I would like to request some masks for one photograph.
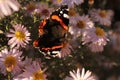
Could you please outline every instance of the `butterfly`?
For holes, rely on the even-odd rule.
[[[63,48],[64,47],[64,43],[66,39],[66,35],[68,31],[69,27],[68,28],[69,20],[69,16],[68,14],[69,10],[67,5],[62,5],[61,7],[52,12],[52,13],[49,18],[47,18],[43,19],[40,23],[40,25],[38,29],[39,35],[38,39],[37,39],[33,42],[33,46],[39,48],[40,51],[45,52],[60,51],[62,47]]]

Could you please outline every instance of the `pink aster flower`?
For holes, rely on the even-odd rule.
[[[69,20],[69,24],[75,26],[77,23],[79,15],[80,14],[76,12],[74,8],[70,8],[69,11],[69,17],[70,15]]]
[[[6,36],[11,38],[8,42],[8,46],[9,44],[12,48],[16,46],[17,47],[21,47],[19,46],[23,47],[27,46],[25,45],[29,43],[30,39],[30,34],[27,29],[27,28],[23,26],[25,25],[18,24],[13,26],[14,27],[14,31],[13,29],[10,29],[10,32],[6,34]]]
[[[55,50],[57,51],[52,51],[52,53],[48,52],[47,54],[53,57],[57,57],[62,58],[68,56],[71,52],[72,48],[73,49],[71,45],[67,42],[65,42],[64,41],[63,46],[60,51],[58,50],[59,51]],[[46,58],[50,59],[51,58],[46,56]],[[43,54],[45,55],[44,52]],[[53,54],[55,55],[50,55]]]
[[[105,33],[103,29],[99,27],[95,27],[97,28],[94,28],[90,30],[86,33],[87,34],[83,36],[82,41],[83,39],[83,44],[89,43],[88,44],[88,45],[91,51],[94,52],[98,52],[103,51],[103,48],[107,43],[108,40],[109,42],[108,38],[107,38]]]
[[[78,5],[83,3],[85,1],[83,0],[63,0],[62,3],[63,4],[67,4],[69,8],[70,7],[74,7],[74,4]]]
[[[5,49],[0,52],[1,56],[0,57],[0,68],[1,74],[2,72],[5,76],[7,73],[7,72],[11,72],[13,76],[14,74],[14,76],[20,73],[21,72],[21,68],[23,64],[22,64],[21,60],[23,59],[19,56],[21,56],[22,52],[18,51],[20,50],[14,49],[9,50],[5,48]]]
[[[68,77],[64,80],[95,80],[93,76],[92,76],[90,71],[88,70],[86,73],[85,70],[86,69],[82,68],[81,72],[80,69],[77,69],[77,72],[73,70],[74,71],[70,71],[70,76],[72,77]]]
[[[90,29],[94,27],[94,25],[92,21],[90,19],[88,15],[83,15],[78,17],[77,26],[79,28],[82,30]]]
[[[46,18],[49,17],[53,10],[53,8],[50,8],[47,4],[43,3],[38,3],[37,5],[36,3],[36,8],[34,12],[37,14],[41,15],[42,18]]]
[[[62,1],[64,0],[51,0],[54,5],[58,6],[62,5]]]
[[[32,58],[29,58],[27,56],[23,62],[23,67],[30,66],[32,62]]]
[[[32,3],[28,4],[25,8],[27,15],[33,16],[31,15],[38,15],[42,17],[40,18],[45,18],[49,17],[53,10],[53,8],[51,8],[48,4],[42,3]]]
[[[113,15],[113,11],[111,10],[100,10],[102,9],[94,10],[96,9],[89,11],[89,13],[93,21],[97,22],[102,25],[109,26],[111,25],[111,20]]]
[[[40,64],[38,62],[34,61],[31,65],[25,67],[24,72],[17,77],[13,79],[15,80],[46,80],[46,75],[44,74],[45,70],[42,70]]]
[[[20,6],[20,4],[15,0],[0,0],[0,18],[6,16],[13,14],[12,13],[12,12],[17,11],[19,10]]]
[[[73,36],[73,38],[76,38],[82,35],[82,36],[85,35],[88,30],[94,28],[94,24],[93,23],[88,16],[89,15],[81,15],[83,16],[78,16],[77,18],[76,25],[74,26],[70,26],[69,31]]]
[[[103,45],[98,42],[94,42],[89,45],[88,46],[92,52],[96,53],[97,52],[102,52],[104,49],[104,45]]]
[[[37,8],[35,3],[30,2],[32,3],[26,5],[24,8],[26,11],[26,15],[32,16],[32,15],[36,14],[35,11],[36,7]]]
[[[58,57],[62,58],[63,57],[67,56],[71,53],[72,47],[69,43],[64,43],[64,47],[62,48],[58,54]]]

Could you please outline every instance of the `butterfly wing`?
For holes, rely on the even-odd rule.
[[[44,19],[42,20],[38,30],[39,32],[40,37],[38,39],[33,42],[33,44],[34,46],[39,48],[40,50],[44,52],[49,51],[60,50],[63,46],[63,44],[65,40],[65,36],[68,30],[69,18],[68,13],[69,9],[68,11],[68,7],[69,6],[66,5],[62,6],[56,10],[52,13],[49,19]]]

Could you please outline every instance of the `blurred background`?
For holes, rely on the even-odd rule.
[[[84,46],[80,46],[83,48],[77,48],[75,52],[74,50],[72,53],[72,56],[63,58],[64,59],[53,58],[49,60],[45,58],[44,57],[42,54],[39,54],[39,51],[34,48],[33,48],[32,44],[34,40],[38,37],[38,33],[35,31],[33,30],[37,30],[40,22],[41,21],[41,17],[38,15],[28,16],[24,15],[25,11],[26,10],[23,10],[24,7],[28,7],[29,4],[34,3],[32,4],[36,4],[39,2],[44,2],[55,8],[55,6],[52,6],[51,0],[18,0],[22,7],[23,6],[21,10],[8,17],[6,17],[0,20],[0,30],[4,31],[2,32],[7,32],[11,27],[12,25],[10,24],[15,23],[21,23],[28,27],[30,32],[32,33],[32,37],[31,35],[32,40],[29,46],[31,46],[24,49],[20,49],[23,50],[25,54],[23,55],[28,56],[29,53],[29,57],[34,57],[32,56],[39,58],[44,62],[46,62],[47,63],[43,65],[46,67],[47,66],[49,74],[48,73],[49,79],[47,80],[63,80],[60,78],[65,78],[66,75],[68,75],[70,70],[76,69],[76,67],[84,67],[89,70],[92,71],[94,76],[96,76],[96,80],[120,80],[120,0],[94,0],[94,4],[91,6],[97,9],[105,9],[105,10],[109,9],[113,11],[114,15],[112,18],[112,22],[111,26],[107,27],[106,30],[108,35],[109,41],[107,45],[105,46],[103,51],[102,52],[94,53]],[[8,38],[5,37],[5,34],[1,34],[0,32],[0,49],[1,51],[4,47],[8,46]],[[84,2],[81,6],[81,8],[85,10],[86,13],[86,11],[85,9],[89,7],[88,4],[88,0],[84,0]],[[35,7],[33,6],[28,8],[32,10]],[[37,54],[33,54],[31,53],[32,51],[36,53]],[[3,76],[1,75],[0,75],[1,78]],[[54,75],[51,74],[54,73]],[[11,21],[12,20],[14,21]]]

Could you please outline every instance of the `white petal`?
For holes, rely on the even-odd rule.
[[[85,70],[86,69],[82,68],[81,78],[84,78]]]
[[[18,2],[14,1],[13,2],[9,0],[7,2],[11,8],[15,11],[18,11],[19,10],[19,6],[20,6]]]
[[[8,5],[4,3],[5,4],[1,4],[0,6],[1,10],[4,14],[5,15],[7,16],[11,14],[11,11]]]

